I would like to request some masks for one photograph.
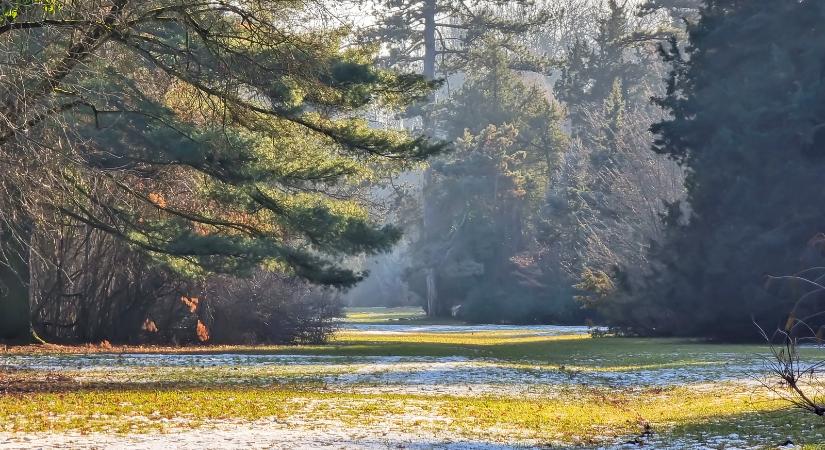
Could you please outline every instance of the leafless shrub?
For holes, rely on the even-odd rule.
[[[32,266],[32,321],[35,331],[48,342],[72,343],[109,341],[115,343],[174,345],[209,343],[235,344],[240,343],[317,343],[325,340],[334,329],[334,318],[341,310],[336,292],[316,287],[290,276],[260,271],[249,278],[227,276],[213,276],[204,281],[189,279],[156,263],[109,235],[81,224],[74,224],[51,234],[37,233],[34,239],[35,250],[43,254]]]
[[[787,297],[796,298],[783,328],[777,329],[771,336],[763,329],[757,325],[762,336],[769,343],[770,353],[766,360],[769,377],[763,384],[780,397],[799,409],[821,416],[825,416],[825,360],[821,359],[806,361],[800,356],[800,348],[806,346],[822,346],[825,325],[815,326],[825,313],[819,303],[825,296],[825,267],[814,267],[790,276],[766,276],[765,288],[771,291],[777,291]],[[819,234],[809,242],[808,248],[821,251],[825,236]]]
[[[129,246],[104,233],[82,224],[71,224],[47,233],[36,233],[33,239],[33,250],[43,256],[32,260],[31,270],[32,324],[39,336],[50,342],[99,342],[105,340],[119,343],[166,342],[186,340],[185,335],[193,333],[179,329],[188,310],[177,305],[181,296],[189,294],[190,287],[187,281],[148,261],[146,257],[131,250]]]
[[[341,303],[337,292],[311,285],[301,280],[286,275],[262,271],[257,271],[252,277],[243,279],[226,276],[215,276],[208,281],[202,296],[206,300],[208,309],[207,326],[213,343],[296,343],[303,344],[324,342],[336,328],[335,318],[341,314]]]
[[[823,373],[825,361],[821,360],[806,362],[800,356],[800,346],[807,344],[821,345],[822,341],[816,337],[802,338],[795,336],[786,330],[777,330],[771,337],[760,328],[762,335],[770,345],[770,356],[766,358],[766,364],[769,374],[769,378],[763,381],[763,385],[796,408],[821,416],[825,416],[825,377]]]

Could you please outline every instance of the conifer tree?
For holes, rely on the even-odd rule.
[[[383,43],[387,53],[383,59],[388,66],[414,68],[428,78],[442,77],[462,70],[474,54],[473,49],[479,50],[484,45],[484,41],[494,36],[499,38],[498,44],[504,47],[521,50],[513,37],[540,26],[548,20],[548,14],[540,8],[535,8],[532,0],[518,0],[507,2],[496,0],[483,0],[470,3],[445,0],[380,0],[376,16],[377,25],[364,35],[366,39]],[[524,68],[537,66],[542,62],[537,58],[531,58],[528,52],[517,51],[519,58],[512,60],[511,64],[519,64]],[[516,10],[514,14],[505,14],[505,8]]]
[[[544,71],[545,61],[523,48],[514,37],[545,23],[549,17],[544,9],[536,7],[532,0],[520,0],[505,2],[498,0],[482,0],[469,3],[446,0],[380,0],[375,15],[375,25],[363,34],[362,38],[369,43],[381,42],[384,65],[422,74],[428,80],[445,79],[454,74],[465,72],[477,56],[483,54],[483,49],[491,44],[510,51],[508,63],[513,68]],[[420,129],[427,135],[446,139],[448,137],[433,116],[433,107],[436,99],[434,95],[408,111],[410,116],[420,119]],[[421,200],[422,233],[436,233],[433,226],[437,213],[425,187],[433,181],[431,168],[425,168],[423,176],[424,187]],[[435,267],[423,268],[427,281],[426,298],[429,311],[445,312],[446,308],[438,306],[440,289],[436,281],[437,275]]]
[[[592,40],[576,39],[569,48],[558,80],[555,85],[555,91],[559,99],[568,104],[575,135],[582,132],[585,110],[593,106],[601,107],[604,101],[610,96],[617,81],[621,89],[621,95],[636,103],[648,102],[650,95],[649,86],[656,84],[657,71],[650,70],[654,54],[645,50],[649,43],[661,37],[658,30],[635,30],[630,20],[634,12],[633,7],[626,2],[609,0],[603,17],[597,19],[596,32]]]
[[[430,86],[419,77],[376,70],[371,53],[357,49],[341,51],[344,32],[305,25],[324,12],[316,2],[249,1],[117,0],[82,2],[22,1],[4,2],[0,27],[0,51],[5,59],[0,68],[0,228],[4,264],[0,270],[0,338],[24,338],[28,333],[28,266],[35,253],[30,245],[32,233],[52,233],[75,222],[102,230],[153,256],[157,262],[190,274],[210,272],[243,273],[258,265],[290,272],[320,284],[350,285],[362,276],[336,264],[338,256],[387,250],[399,237],[399,229],[373,224],[365,208],[352,198],[353,187],[373,176],[370,169],[378,164],[399,169],[408,162],[419,161],[442,148],[399,132],[375,130],[360,118],[363,107],[403,105],[426,96]]]
[[[528,254],[547,187],[548,174],[568,140],[561,128],[564,112],[541,87],[525,83],[518,73],[509,68],[506,54],[501,50],[487,49],[469,67],[465,84],[448,100],[439,104],[433,118],[449,139],[457,142],[455,152],[432,161],[432,177],[424,188],[436,214],[429,225],[432,233],[422,233],[412,244],[414,266],[410,278],[414,287],[425,292],[426,282],[420,279],[419,267],[434,267],[441,298],[434,315],[448,315],[451,306],[462,305],[462,315],[469,320],[527,322],[565,319],[553,299],[547,297],[535,278],[539,263]]]
[[[651,281],[653,289],[644,289],[637,310],[646,309],[645,319],[632,324],[663,333],[711,335],[732,338],[756,338],[754,319],[767,329],[783,323],[790,306],[767,294],[761,287],[763,274],[792,273],[801,269],[800,256],[808,240],[825,227],[825,217],[819,208],[825,200],[821,177],[825,168],[825,73],[822,68],[822,55],[825,50],[825,3],[809,0],[778,2],[763,0],[709,0],[701,11],[701,20],[689,29],[690,43],[685,55],[672,45],[664,54],[673,65],[667,96],[660,101],[673,116],[652,127],[656,135],[655,150],[678,161],[687,171],[688,224],[671,226],[669,243],[658,251],[657,272]]]

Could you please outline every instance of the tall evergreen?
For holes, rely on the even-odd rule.
[[[257,265],[287,271],[321,284],[350,285],[362,276],[339,265],[340,256],[386,250],[400,238],[398,228],[376,225],[352,195],[355,186],[372,177],[371,167],[390,164],[396,170],[441,149],[403,133],[377,130],[358,117],[368,105],[398,106],[426,96],[430,86],[419,77],[376,70],[372,53],[359,49],[342,50],[343,32],[303,26],[316,15],[316,2],[246,1],[183,2],[178,0],[83,2],[3,2],[0,24],[0,156],[0,247],[3,264],[0,268],[0,338],[25,338],[28,332],[29,265],[33,257],[32,236],[54,233],[62,226],[81,224],[103,231],[152,256],[160,264],[192,274],[211,272],[247,272]]]
[[[597,18],[595,34],[591,39],[577,39],[569,46],[555,86],[555,91],[559,99],[569,105],[574,135],[582,132],[585,110],[595,105],[599,107],[612,94],[617,81],[622,95],[635,102],[647,102],[650,97],[650,85],[658,84],[657,72],[651,68],[653,54],[646,50],[646,44],[658,36],[656,30],[639,30],[634,28],[631,19],[637,10],[626,2],[608,0],[603,16]]]
[[[541,88],[522,81],[520,74],[510,70],[505,52],[488,49],[473,63],[469,68],[465,84],[449,99],[439,104],[435,118],[448,137],[457,142],[455,151],[432,162],[432,175],[424,190],[436,213],[430,223],[430,233],[422,233],[411,245],[414,263],[410,276],[412,287],[425,294],[427,285],[422,278],[423,268],[434,267],[441,300],[436,305],[435,315],[449,314],[451,306],[462,305],[462,317],[476,321],[538,322],[569,319],[568,310],[573,304],[560,305],[543,290],[536,272],[540,272],[539,262],[532,251],[538,216],[547,186],[548,173],[568,142],[561,126],[565,113]]]
[[[376,24],[362,36],[370,42],[380,42],[386,51],[382,59],[387,66],[412,68],[430,78],[461,72],[471,58],[479,53],[472,52],[483,47],[486,40],[492,37],[498,38],[498,44],[514,50],[518,46],[513,38],[539,26],[548,20],[548,15],[542,8],[536,8],[532,0],[515,0],[507,3],[496,0],[478,0],[469,4],[447,0],[379,0],[374,14]],[[541,61],[525,52],[515,52],[520,56],[510,62],[524,68],[537,66]],[[505,14],[505,9],[514,9],[516,13]]]
[[[667,96],[660,101],[673,116],[655,125],[655,150],[678,161],[687,171],[688,208],[673,208],[669,242],[657,251],[657,272],[635,308],[646,311],[645,319],[632,325],[668,334],[700,334],[740,338],[757,337],[752,318],[770,329],[783,323],[790,307],[787,299],[777,299],[762,290],[763,275],[794,272],[802,268],[800,257],[807,241],[825,228],[825,214],[820,210],[825,198],[825,127],[825,65],[825,3],[819,1],[709,0],[701,11],[701,20],[689,29],[689,45],[684,55],[673,45],[663,54],[673,65]],[[688,216],[676,221],[679,211],[687,211]]]
[[[492,45],[508,50],[510,55],[506,62],[513,68],[543,71],[545,60],[520,46],[516,37],[545,23],[549,15],[530,0],[503,2],[496,0],[483,0],[466,3],[443,0],[383,0],[370,3],[378,6],[373,15],[376,24],[363,33],[362,38],[367,42],[381,44],[384,65],[422,74],[427,80],[448,79],[455,74],[459,80],[472,64],[483,64],[487,62],[476,58],[485,56],[484,49]],[[435,204],[429,196],[431,190],[427,188],[433,181],[432,167],[426,167],[423,173],[423,186],[421,196],[421,232],[438,239],[435,223],[438,219]],[[409,111],[410,115],[420,120],[419,127],[426,135],[448,139],[462,134],[449,136],[449,130],[442,129],[433,114],[436,96],[432,96]],[[422,269],[426,275],[426,302],[429,313],[446,314],[447,308],[441,306],[440,289],[435,266]],[[365,2],[354,0],[356,4]]]

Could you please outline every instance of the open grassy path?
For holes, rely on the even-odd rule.
[[[825,441],[825,421],[792,411],[758,382],[765,348],[752,345],[717,345],[694,340],[612,338],[592,338],[580,328],[546,327],[462,327],[455,324],[429,324],[416,317],[405,320],[414,310],[359,310],[327,346],[302,346],[159,348],[34,347],[6,349],[0,361],[0,448],[59,448],[67,442],[71,448],[511,448],[515,446],[607,448],[774,448],[788,440],[812,447]],[[821,349],[805,349],[805,358],[818,358]]]

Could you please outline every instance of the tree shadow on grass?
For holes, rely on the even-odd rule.
[[[737,358],[750,359],[759,354],[767,354],[767,347],[756,345],[730,344],[715,344],[700,340],[672,338],[623,338],[613,337],[593,339],[577,337],[515,340],[511,342],[475,343],[438,342],[434,339],[429,341],[407,341],[403,335],[396,338],[371,341],[368,336],[343,343],[338,343],[322,348],[303,350],[297,347],[294,351],[306,354],[326,354],[348,356],[415,356],[485,358],[515,361],[527,361],[568,366],[600,367],[604,368],[619,366],[676,366],[680,364],[687,366],[699,362],[724,363]]]
[[[5,360],[0,354],[0,366],[40,369],[60,369],[131,366],[130,360],[145,358],[148,362],[138,363],[137,367],[200,367],[281,365],[326,363],[344,365],[348,363],[367,364],[374,362],[391,365],[393,358],[412,360],[448,358],[498,360],[515,364],[537,365],[540,369],[625,371],[717,367],[724,371],[737,365],[752,364],[759,361],[758,354],[767,354],[764,346],[710,344],[696,340],[672,339],[551,337],[524,339],[455,338],[428,335],[424,337],[393,336],[374,339],[369,336],[351,338],[346,341],[322,346],[270,347],[207,347],[187,348],[185,352],[174,349],[151,348],[149,352],[138,348],[120,348],[116,351],[83,353],[25,354],[7,354]]]
[[[735,448],[757,446],[761,448],[776,448],[791,442],[796,445],[817,444],[825,444],[825,423],[820,417],[787,407],[774,410],[760,411],[752,411],[727,415],[709,415],[697,421],[677,425],[669,429],[660,431],[654,427],[651,436],[631,437],[631,440],[662,448],[677,442],[683,448],[701,447],[706,448]]]

